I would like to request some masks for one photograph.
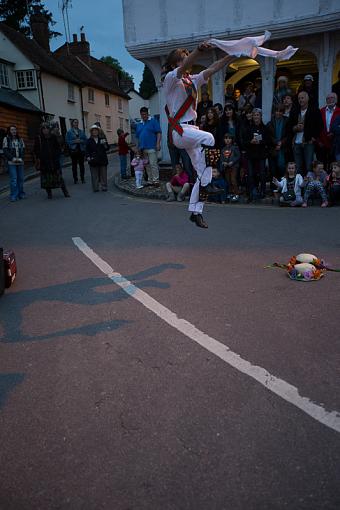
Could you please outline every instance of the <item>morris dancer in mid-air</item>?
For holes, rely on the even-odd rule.
[[[190,53],[187,49],[176,49],[169,54],[165,67],[165,76],[163,85],[166,102],[166,112],[169,122],[170,138],[177,148],[186,150],[197,173],[197,179],[193,187],[190,198],[189,209],[191,213],[190,220],[203,229],[209,227],[202,217],[203,203],[199,200],[200,188],[208,194],[221,192],[211,184],[212,168],[206,164],[205,147],[213,147],[215,143],[213,135],[198,128],[195,124],[197,117],[196,109],[197,103],[197,91],[200,86],[206,83],[210,76],[231,63],[235,58],[242,55],[254,58],[258,55],[274,58],[280,60],[287,60],[296,52],[297,48],[288,47],[280,52],[261,47],[263,43],[269,39],[271,33],[265,32],[264,36],[248,37],[239,40],[229,41],[222,41],[215,39],[211,39],[198,45],[197,49]],[[191,75],[187,72],[203,53],[214,46],[226,52],[226,56],[217,61],[205,70],[195,75]]]
[[[199,201],[200,187],[208,194],[222,192],[211,185],[212,171],[211,166],[207,166],[204,147],[214,147],[215,141],[212,134],[201,130],[195,125],[197,117],[196,109],[197,103],[197,91],[199,87],[207,82],[209,77],[230,63],[235,58],[228,55],[214,63],[210,67],[196,75],[189,75],[188,71],[203,52],[211,48],[210,44],[202,43],[191,54],[185,49],[176,49],[169,54],[166,65],[166,74],[163,85],[166,99],[166,111],[169,123],[170,135],[176,147],[186,150],[197,173],[197,179],[193,187],[190,198],[189,209],[191,213],[190,220],[203,229],[209,227],[202,217],[203,202]]]

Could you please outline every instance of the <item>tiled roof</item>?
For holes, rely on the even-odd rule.
[[[130,99],[129,97],[119,86],[116,79],[116,75],[113,69],[103,62],[93,57],[80,57],[70,54],[66,55],[58,54],[58,49],[54,55],[57,60],[70,72],[76,75],[83,85],[106,91],[126,99]]]
[[[0,88],[0,104],[4,104],[14,108],[41,114],[44,113],[34,105],[21,94],[13,90],[5,88]]]
[[[48,52],[35,41],[26,37],[21,33],[15,30],[3,23],[0,23],[0,31],[34,64],[44,71],[55,76],[59,77],[76,84],[80,84],[79,80],[61,64],[52,52]]]

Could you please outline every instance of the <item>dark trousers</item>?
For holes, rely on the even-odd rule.
[[[78,175],[77,168],[79,163],[80,174],[80,177],[83,182],[84,180],[85,170],[84,161],[85,153],[80,151],[74,151],[76,152],[71,152],[72,170],[74,182],[78,182]]]
[[[172,168],[175,169],[175,166],[181,162],[184,170],[187,174],[191,183],[195,180],[193,167],[191,161],[190,157],[185,149],[179,149],[172,144],[168,144],[168,149],[169,151]]]
[[[260,184],[260,192],[264,197],[266,190],[266,177],[265,160],[263,159],[256,160],[249,158],[248,161],[248,172],[247,179],[249,198],[253,199],[256,193],[257,183],[257,177]]]

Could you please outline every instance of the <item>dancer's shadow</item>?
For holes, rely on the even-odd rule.
[[[131,321],[114,320],[61,330],[50,334],[36,336],[24,335],[21,331],[23,310],[36,302],[60,302],[81,305],[99,305],[128,299],[129,295],[121,289],[117,289],[109,279],[104,278],[91,278],[54,285],[48,287],[10,293],[2,297],[0,322],[4,330],[4,334],[0,341],[4,343],[13,343],[49,340],[64,336],[78,334],[89,336],[94,336],[100,332],[118,329]],[[170,287],[169,283],[157,281],[153,277],[160,274],[169,269],[179,270],[184,269],[184,265],[168,263],[159,265],[126,277],[129,281],[134,282],[141,288],[155,288],[166,289]],[[110,284],[113,288],[112,292],[99,292]]]

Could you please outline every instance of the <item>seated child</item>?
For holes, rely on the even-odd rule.
[[[305,178],[306,187],[304,195],[304,199],[302,207],[308,207],[308,200],[311,194],[316,195],[320,195],[322,199],[321,207],[328,207],[328,202],[326,190],[327,182],[327,174],[324,170],[324,164],[318,161],[313,161],[313,171],[308,172]]]
[[[142,181],[144,171],[145,167],[148,163],[148,159],[144,157],[143,159],[143,151],[139,150],[138,150],[135,155],[135,156],[131,162],[131,165],[134,169],[135,175],[136,189],[140,189],[143,188]]]
[[[212,167],[212,179],[211,183],[216,187],[221,189],[221,194],[211,195],[208,198],[208,202],[216,202],[224,204],[227,200],[227,196],[228,186],[225,179],[223,177],[219,171],[216,167]]]
[[[327,178],[327,182],[329,193],[330,205],[335,205],[336,203],[340,203],[340,162],[336,162],[331,163],[330,170],[330,174]]]
[[[183,201],[185,196],[189,191],[190,187],[188,175],[183,169],[182,164],[176,164],[175,168],[176,174],[171,178],[170,182],[166,182],[166,187],[168,194],[167,201],[175,201],[177,196],[177,201]]]
[[[240,159],[240,152],[238,147],[234,141],[234,135],[228,133],[224,135],[224,146],[221,152],[221,163],[225,178],[228,184],[229,192],[231,195],[231,201],[236,203],[239,199],[238,176],[239,165]]]
[[[274,177],[272,181],[275,186],[277,186],[281,193],[279,201],[280,205],[288,205],[294,207],[302,205],[303,201],[301,191],[301,189],[304,185],[304,181],[302,176],[297,172],[296,165],[294,162],[287,163],[285,176],[279,181]]]

